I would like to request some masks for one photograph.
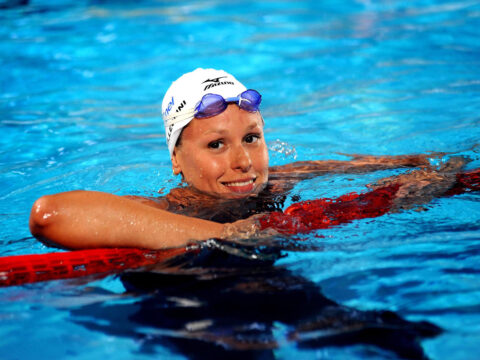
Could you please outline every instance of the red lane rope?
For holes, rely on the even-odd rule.
[[[322,229],[359,219],[381,216],[389,211],[400,185],[396,184],[374,190],[370,192],[361,194],[353,193],[347,194],[334,199],[322,199],[306,201],[293,204],[283,212],[274,212],[266,215],[260,219],[261,229],[272,228],[282,233],[287,234],[303,233],[318,229]]]
[[[154,264],[186,252],[186,248],[179,248],[160,250],[146,250],[131,248],[102,248],[96,249],[43,254],[0,257],[0,286],[9,286],[56,279],[74,278],[93,274],[112,273],[123,270]]]
[[[458,173],[456,176],[457,180],[454,186],[448,191],[446,195],[457,195],[469,191],[476,191],[480,190],[480,168],[472,171],[463,173]]]
[[[399,183],[385,187],[376,189],[367,193],[360,194],[354,193],[344,195],[334,199],[322,199],[300,202],[292,205],[283,212],[275,212],[268,214],[260,219],[261,229],[272,228],[284,234],[304,233],[314,230],[326,228],[355,220],[380,216],[388,212],[392,205],[400,185]],[[453,187],[444,194],[446,196],[456,195],[470,191],[480,191],[480,169],[456,174],[456,182]]]
[[[44,254],[0,257],[0,286],[9,286],[48,280],[72,278],[95,274],[102,274],[106,275],[126,269],[136,268],[157,263],[192,250],[181,248],[158,250],[146,250],[131,248],[112,249],[108,248]],[[293,204],[283,212],[275,212],[267,214],[260,219],[261,229],[273,228],[282,233],[287,234],[303,233],[313,230],[326,228],[359,219],[381,216],[389,211],[400,185],[395,184],[361,194],[352,193],[341,196],[335,199],[320,199],[301,202]],[[456,183],[445,195],[456,195],[464,192],[480,190],[480,169],[458,174]]]

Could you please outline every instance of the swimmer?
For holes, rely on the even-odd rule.
[[[162,105],[162,111],[173,174],[180,175],[185,186],[174,189],[165,197],[151,198],[132,196],[120,196],[96,191],[74,191],[44,196],[35,201],[30,215],[30,230],[35,237],[46,244],[69,249],[79,249],[103,247],[133,247],[155,249],[178,247],[212,238],[241,239],[262,235],[257,214],[280,210],[287,193],[298,181],[329,173],[357,173],[396,168],[419,167],[424,169],[400,178],[402,188],[397,193],[410,201],[415,190],[424,188],[436,178],[445,181],[446,177],[428,169],[428,155],[388,156],[354,156],[348,161],[303,161],[269,168],[269,158],[264,133],[264,120],[260,112],[261,96],[257,91],[247,88],[226,71],[200,68],[182,76],[172,84],[166,93]],[[387,183],[398,181],[388,178]]]

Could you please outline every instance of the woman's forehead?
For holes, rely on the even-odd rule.
[[[213,133],[219,133],[223,134],[228,133],[232,133],[250,131],[256,128],[263,129],[263,120],[259,112],[252,113],[238,108],[238,107],[234,105],[229,107],[226,111],[218,115],[208,118],[198,119],[196,118],[192,120],[185,130],[192,135],[199,135]]]

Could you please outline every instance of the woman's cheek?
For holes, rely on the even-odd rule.
[[[265,145],[261,147],[260,147],[257,152],[253,155],[255,160],[254,162],[256,167],[257,171],[260,171],[264,169],[266,170],[268,169],[268,165],[269,159],[268,152],[266,147]]]
[[[218,159],[213,159],[209,161],[206,165],[206,168],[208,172],[210,177],[215,180],[221,176],[225,171],[225,166],[226,166],[224,162],[221,158],[216,158]]]

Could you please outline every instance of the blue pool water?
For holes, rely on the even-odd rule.
[[[94,1],[34,1],[18,8],[0,0],[0,164],[1,256],[52,252],[28,234],[28,216],[33,201],[41,195],[76,189],[151,196],[165,194],[179,183],[172,176],[162,125],[160,103],[167,86],[181,74],[197,67],[221,68],[234,73],[239,80],[263,94],[263,113],[272,165],[311,159],[345,159],[344,154],[392,155],[435,151],[472,158],[469,168],[480,168],[480,41],[480,1],[389,0],[303,1]],[[411,321],[427,320],[445,329],[443,335],[421,342],[426,354],[433,359],[470,359],[478,357],[480,338],[480,200],[478,192],[434,200],[425,211],[407,211],[359,221],[305,236],[311,248],[298,252],[290,251],[275,264],[315,283],[332,301],[361,310],[391,310]],[[119,304],[133,311],[138,298],[124,295],[122,281],[113,276],[98,280],[50,282],[0,289],[0,346],[2,359],[72,358],[97,360],[110,355],[118,359],[185,358],[182,353],[157,343],[145,350],[145,339],[162,335],[161,329],[144,326],[141,338],[99,330],[109,319],[95,318],[87,309],[105,310]],[[365,189],[365,185],[400,171],[384,171],[367,174],[319,177],[299,184],[294,190],[304,199],[335,196]],[[304,349],[286,340],[273,354],[278,358],[359,359],[391,359],[395,355],[368,345],[330,346]],[[280,323],[274,325],[274,333],[283,339],[289,331]],[[139,326],[128,318],[118,328]]]

